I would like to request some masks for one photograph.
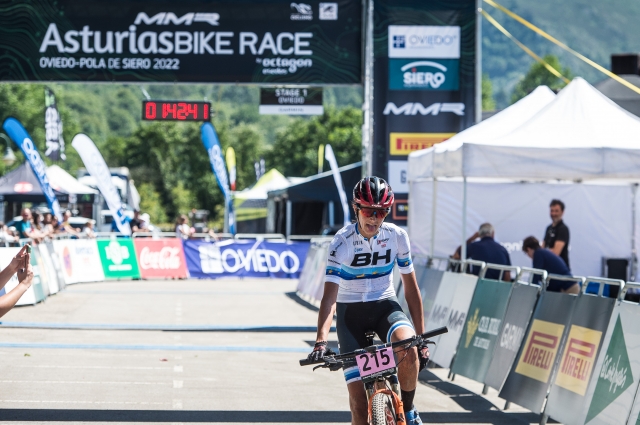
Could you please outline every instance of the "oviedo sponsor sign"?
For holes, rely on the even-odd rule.
[[[97,240],[98,249],[100,254],[103,269],[106,279],[123,279],[140,278],[140,274],[136,257],[134,245],[132,239],[124,239],[105,239]]]
[[[260,241],[228,241],[217,243],[193,240],[184,241],[185,252],[191,277],[207,278],[225,276],[269,277],[286,278],[298,278],[302,270],[310,243],[300,242],[283,243]]]
[[[175,238],[159,239],[135,238],[134,244],[140,272],[140,276],[144,279],[155,278],[187,278],[187,268],[181,241]]]

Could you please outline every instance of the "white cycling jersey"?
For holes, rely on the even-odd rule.
[[[356,223],[345,226],[336,234],[329,247],[325,281],[339,284],[337,302],[344,303],[365,302],[385,299],[395,295],[392,272],[396,261],[401,274],[408,274],[414,271],[410,253],[410,244],[407,232],[392,223],[383,223],[380,228],[378,234],[369,240],[360,234]]]

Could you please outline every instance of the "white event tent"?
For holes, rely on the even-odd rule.
[[[539,88],[525,98],[487,120],[434,147],[409,155],[410,200],[409,227],[416,252],[440,256],[450,254],[481,222],[490,221],[496,228],[496,238],[512,251],[512,260],[515,265],[531,265],[530,260],[519,251],[523,237],[535,234],[540,240],[548,223],[548,203],[553,198],[563,199],[567,205],[565,221],[571,229],[570,260],[573,274],[600,275],[602,257],[632,257],[635,248],[636,180],[640,181],[640,119],[622,109],[581,78],[576,78],[555,97],[545,88]],[[431,226],[424,217],[431,211]]]

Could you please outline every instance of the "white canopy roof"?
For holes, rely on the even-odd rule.
[[[57,165],[52,165],[47,168],[46,173],[52,187],[56,190],[63,193],[79,195],[86,194],[94,194],[99,192],[82,183]]]
[[[409,158],[409,179],[414,180],[422,178],[451,176],[541,179],[633,178],[640,174],[640,118],[634,116],[618,106],[581,78],[576,78],[551,102],[529,115],[528,119],[507,133],[496,131],[495,135],[474,139],[466,137],[460,142],[454,141],[482,123],[441,144],[451,143],[451,150],[445,146],[438,146],[411,154]],[[534,93],[491,119],[498,118],[516,106],[526,112],[521,103],[533,97]],[[534,111],[533,105],[528,111]]]

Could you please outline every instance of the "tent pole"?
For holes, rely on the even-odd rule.
[[[289,199],[286,202],[286,236],[288,239],[291,234],[292,228],[292,203]]]
[[[374,0],[363,0],[363,20],[365,23],[363,37],[365,41],[364,60],[364,95],[363,103],[364,119],[362,129],[362,176],[373,175],[373,118],[374,111],[373,108],[374,97],[373,84],[374,80],[373,71],[373,26]]]
[[[467,212],[467,178],[463,176],[463,194],[462,217],[462,232],[461,255],[461,259],[464,260],[466,259],[466,242]]]
[[[638,184],[636,183],[632,185],[632,233],[631,231],[632,239],[632,245],[631,266],[629,280],[634,281],[636,280],[636,276],[638,269],[637,249],[636,228],[637,198]]]
[[[431,228],[431,235],[430,254],[431,258],[435,256],[434,252],[435,248],[435,240],[436,218],[436,211],[437,189],[438,183],[436,178],[433,178],[432,183],[432,205]]]

